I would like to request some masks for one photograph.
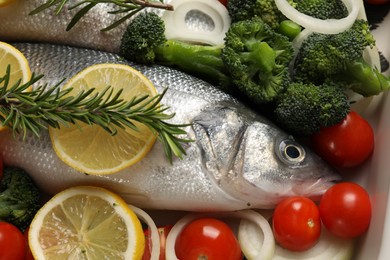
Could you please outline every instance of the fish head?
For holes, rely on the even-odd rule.
[[[194,122],[194,128],[197,133],[197,142],[202,151],[203,166],[214,179],[219,188],[234,198],[244,201],[249,208],[273,208],[284,198],[292,196],[304,196],[316,200],[340,178],[337,172],[311,150],[297,141],[290,135],[282,130],[270,121],[246,108],[230,104],[220,104],[202,112]]]

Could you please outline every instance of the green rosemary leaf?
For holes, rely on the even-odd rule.
[[[95,6],[96,6],[97,3],[89,3],[77,12],[71,20],[68,25],[66,29],[66,31],[67,31],[71,30],[78,21]]]
[[[73,16],[66,29],[68,31],[72,29],[85,15],[95,6],[99,4],[108,3],[118,7],[118,9],[113,11],[107,11],[108,14],[115,15],[123,15],[110,25],[105,28],[102,28],[103,31],[107,31],[112,29],[116,27],[130,18],[140,11],[147,7],[152,8],[169,10],[171,11],[173,10],[173,6],[162,1],[140,0],[76,0],[75,3],[68,7],[68,11],[76,8],[80,8],[77,13]],[[35,15],[47,9],[57,6],[55,10],[55,14],[57,15],[66,8],[63,7],[71,1],[69,0],[48,0],[48,1],[39,6],[30,12],[29,15]]]
[[[137,10],[132,11],[126,15],[112,23],[112,24],[102,29],[102,31],[108,31],[113,29],[121,24],[133,16],[137,13],[142,10],[141,8],[139,9],[135,9]],[[127,10],[123,10],[122,12],[128,12]]]
[[[5,76],[0,77],[0,93],[4,93],[0,97],[0,123],[11,128],[14,134],[21,133],[25,139],[28,131],[39,136],[41,129],[47,129],[47,126],[58,128],[72,124],[77,125],[81,122],[91,125],[97,125],[101,127],[112,135],[116,134],[118,129],[127,127],[139,132],[139,130],[134,122],[138,122],[147,126],[163,145],[166,156],[172,162],[173,156],[181,158],[186,153],[183,144],[192,141],[178,137],[187,133],[183,128],[189,126],[186,124],[173,124],[165,121],[174,117],[174,113],[167,113],[169,108],[159,104],[168,89],[165,89],[161,94],[151,97],[146,96],[135,97],[128,101],[122,99],[122,90],[114,92],[113,88],[109,86],[99,93],[93,88],[86,91],[82,91],[74,96],[70,96],[71,89],[60,90],[60,82],[52,87],[46,85],[40,86],[31,91],[24,91],[43,77],[33,74],[31,80],[23,85],[20,80],[12,86],[8,86],[11,69],[7,68]]]

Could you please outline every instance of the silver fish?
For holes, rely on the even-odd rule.
[[[272,208],[285,196],[300,195],[311,197],[319,196],[339,178],[338,174],[314,153],[298,143],[289,135],[261,116],[253,112],[235,99],[203,81],[173,69],[161,66],[143,66],[125,62],[117,55],[93,50],[45,44],[14,44],[26,55],[33,72],[44,74],[41,84],[54,85],[64,78],[68,78],[89,65],[101,63],[126,63],[140,71],[153,82],[159,92],[168,87],[167,92],[162,101],[176,115],[171,122],[192,125],[187,128],[188,138],[195,140],[185,147],[187,155],[182,159],[175,159],[171,165],[165,157],[161,143],[156,143],[149,154],[138,163],[118,173],[102,176],[93,176],[78,172],[61,161],[53,151],[47,131],[43,131],[39,139],[30,134],[25,142],[20,138],[12,138],[12,134],[7,131],[0,134],[0,147],[6,164],[19,166],[27,170],[39,186],[48,193],[55,193],[71,186],[85,184],[102,186],[117,192],[128,202],[143,208],[185,210],[198,211],[235,210],[250,208]]]
[[[33,42],[50,43],[88,48],[110,52],[119,53],[121,39],[131,18],[110,31],[100,31],[123,17],[119,14],[108,14],[108,12],[118,9],[114,5],[107,3],[100,3],[94,7],[86,14],[82,17],[79,21],[70,31],[66,31],[66,27],[76,13],[81,7],[70,10],[68,8],[72,2],[66,4],[65,8],[59,14],[55,14],[55,8],[50,8],[34,15],[28,14],[48,0],[17,0],[8,6],[0,8],[0,40],[8,42]],[[212,36],[214,30],[219,31],[211,17],[216,14],[211,10],[209,14],[197,9],[187,9],[187,5],[182,12],[186,12],[183,18],[182,24],[187,24],[187,31],[193,34],[204,34],[206,38]],[[155,12],[162,17],[165,10],[153,8],[145,8],[144,11]],[[171,3],[171,0],[166,0],[165,3]],[[225,23],[230,24],[230,20]]]
[[[55,9],[47,9],[35,15],[28,15],[31,11],[46,2],[46,0],[16,0],[15,2],[7,6],[0,8],[0,40],[9,42],[14,41],[19,41],[24,42],[28,41],[52,43],[90,48],[112,52],[118,52],[121,38],[126,27],[126,22],[112,30],[105,32],[100,31],[116,20],[119,16],[111,15],[107,15],[107,10],[113,10],[114,7],[107,4],[100,4],[93,8],[92,12],[86,14],[72,30],[66,31],[67,24],[70,22],[77,10],[65,10],[57,15],[54,14]]]

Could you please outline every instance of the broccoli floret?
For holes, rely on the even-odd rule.
[[[121,47],[121,52],[123,56],[130,60],[143,64],[154,64],[156,56],[154,48],[161,44],[164,44],[167,40],[164,33],[165,31],[165,26],[163,21],[160,17],[153,13],[146,12],[140,15],[130,23],[127,29],[122,38]]]
[[[227,71],[221,58],[221,50],[223,46],[213,46],[193,44],[178,40],[166,39],[165,34],[165,25],[163,20],[155,13],[146,12],[139,15],[132,20],[128,26],[122,38],[120,50],[122,55],[127,59],[142,64],[148,64],[161,63],[168,66],[175,67],[181,70],[195,75],[220,87],[226,91],[231,84],[230,78],[227,75]]]
[[[377,68],[373,68],[363,60],[363,50],[368,47],[375,46],[375,40],[370,31],[368,22],[364,20],[357,20],[350,29],[338,34],[332,35],[328,35],[316,33],[311,34],[303,43],[299,51],[294,64],[293,77],[295,81],[312,82],[318,85],[326,81],[337,81],[342,82],[345,88],[350,88],[357,93],[366,96],[376,95],[390,88],[390,79],[379,72]]]
[[[327,83],[319,86],[309,83],[294,82],[289,85],[286,91],[278,99],[276,103],[275,114],[276,119],[279,124],[291,133],[300,136],[305,136],[310,135],[318,131],[323,127],[327,127],[339,123],[348,113],[350,109],[349,102],[342,88],[339,86]]]
[[[280,12],[276,5],[274,0],[228,0],[227,8],[233,22],[241,21],[250,19],[256,16],[260,18],[274,29],[278,28],[280,22],[286,19],[284,15]]]
[[[149,64],[158,63],[174,67],[198,76],[228,92],[239,95],[238,90],[243,93],[257,103],[270,102],[282,91],[289,81],[289,75],[287,67],[293,56],[292,44],[287,37],[277,33],[259,18],[232,23],[226,35],[224,44],[219,46],[200,45],[188,43],[179,40],[167,39],[162,35],[165,27],[160,17],[153,13],[143,13],[133,19],[122,38],[121,53],[127,59],[140,63]],[[159,26],[159,35],[143,32],[154,26]]]
[[[363,55],[363,51],[367,46],[371,46],[375,44],[375,40],[369,31],[369,26],[367,22],[363,20],[357,20],[350,29],[335,35],[315,33],[311,34],[303,43],[296,58],[294,68],[294,76],[297,80],[301,80],[309,82],[313,82],[320,84],[326,79],[345,71],[347,64],[360,59]]]
[[[319,19],[340,19],[345,17],[348,15],[348,11],[346,7],[341,0],[294,0],[295,5],[294,6],[297,10],[310,16],[315,17]]]
[[[40,192],[28,174],[22,169],[14,167],[5,167],[4,170],[3,177],[0,183],[0,220],[8,222],[13,224],[23,231],[27,228],[40,206]]]
[[[233,82],[239,89],[243,93],[256,103],[265,103],[273,101],[285,88],[289,84],[290,80],[288,69],[288,65],[293,57],[293,49],[291,43],[287,37],[277,33],[259,18],[253,18],[249,20],[240,21],[232,24],[225,37],[225,46],[222,51],[222,58],[226,67],[229,71]]]

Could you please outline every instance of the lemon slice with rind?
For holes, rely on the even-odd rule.
[[[114,193],[105,189],[91,186],[80,186],[66,189],[53,197],[38,211],[31,224],[28,236],[30,248],[35,259],[39,260],[46,259],[142,259],[145,243],[145,239],[143,233],[141,224],[135,213],[131,210],[123,199]]]
[[[27,60],[23,54],[19,50],[13,46],[7,43],[0,41],[0,77],[6,76],[6,71],[8,66],[10,66],[10,78],[9,82],[8,87],[11,87],[21,79],[21,84],[27,83],[31,78],[31,72],[30,67]],[[0,131],[6,128],[0,122]],[[0,7],[2,2],[4,0],[0,0]],[[31,87],[26,90],[28,91],[32,89]]]
[[[129,128],[123,129],[118,129],[117,135],[112,135],[99,126],[81,123],[77,125],[64,126],[59,129],[49,128],[50,135],[54,149],[59,157],[66,163],[79,171],[89,174],[111,174],[121,170],[139,161],[147,154],[154,144],[156,137],[148,127],[135,121],[134,123],[140,131],[136,131]],[[150,97],[157,95],[157,91],[153,85],[143,74],[129,66],[118,64],[97,64],[89,67],[79,73],[71,79],[65,84],[64,89],[69,88],[74,88],[70,94],[77,95],[80,91],[94,88],[99,92],[103,91],[107,86],[113,87],[115,92],[123,88],[122,98],[129,101],[134,97],[141,97],[147,95]]]

